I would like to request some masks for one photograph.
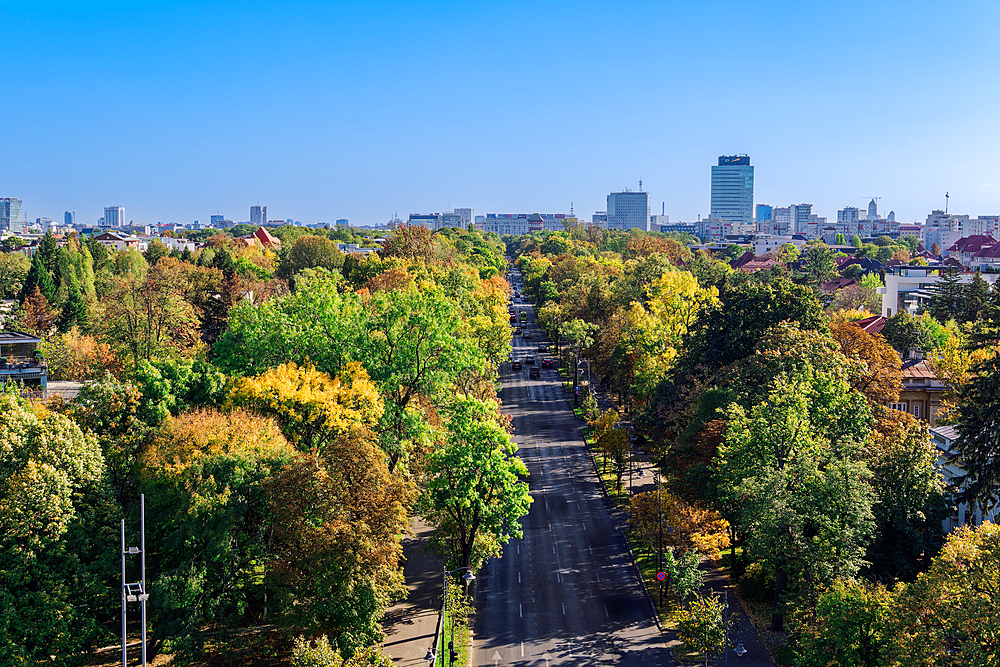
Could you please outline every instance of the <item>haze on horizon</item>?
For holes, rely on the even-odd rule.
[[[7,95],[0,111],[5,157],[0,168],[0,196],[20,197],[30,219],[76,210],[78,222],[96,221],[105,206],[121,205],[136,222],[207,220],[214,213],[246,221],[250,204],[266,204],[271,218],[376,224],[393,215],[474,207],[476,212],[569,212],[571,201],[583,220],[604,207],[607,192],[644,183],[653,210],[687,222],[708,213],[710,168],[720,154],[748,153],[755,167],[756,203],[812,203],[816,214],[833,218],[842,206],[864,207],[873,195],[901,221],[920,221],[950,193],[952,212],[1000,215],[1000,127],[995,109],[1000,101],[1000,62],[993,46],[1000,4],[979,0],[947,6],[929,2],[689,2],[221,2],[140,3],[122,2],[4,2],[0,8],[6,38],[1,70]]]

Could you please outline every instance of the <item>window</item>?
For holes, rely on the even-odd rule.
[[[907,412],[907,407],[905,403],[890,403],[889,406],[890,409],[902,411]]]
[[[920,417],[920,405],[916,403],[913,407],[913,413],[914,417],[919,419]]]

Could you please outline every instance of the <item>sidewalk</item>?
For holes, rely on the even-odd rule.
[[[409,591],[409,598],[389,608],[383,621],[385,636],[383,647],[398,667],[426,667],[425,655],[434,642],[441,602],[442,582],[442,561],[425,548],[433,529],[417,517],[410,521],[414,535],[406,537],[403,542],[405,561],[403,570]]]
[[[774,667],[774,663],[764,645],[757,630],[735,594],[735,589],[722,567],[715,562],[705,559],[699,567],[704,573],[704,583],[702,594],[710,591],[720,594],[728,590],[729,607],[735,621],[729,640],[734,644],[741,643],[746,653],[741,659],[734,654],[730,654],[729,659],[734,665],[739,664],[749,667]],[[645,454],[636,448],[634,452],[632,479],[632,493],[639,493],[656,490],[655,475],[656,466],[648,460]],[[594,384],[598,389],[595,393],[601,412],[611,408],[618,409],[624,418],[624,412],[607,391],[600,390],[599,382]],[[682,643],[677,639],[675,631],[666,630],[665,634],[668,647],[679,647]],[[723,656],[709,655],[709,664],[714,666],[727,664]],[[630,424],[628,420],[623,420],[623,424]]]

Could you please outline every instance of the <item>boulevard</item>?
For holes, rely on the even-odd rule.
[[[535,665],[542,667],[561,665],[668,665],[672,663],[630,559],[620,526],[610,513],[581,438],[581,422],[572,414],[571,395],[563,391],[557,369],[542,369],[540,379],[529,379],[530,364],[513,371],[509,362],[501,368],[503,412],[512,416],[519,455],[527,465],[533,505],[523,521],[524,539],[510,541],[501,557],[490,561],[479,574],[476,590],[477,610],[473,649],[475,665]],[[517,309],[527,311],[532,338],[514,337],[513,360],[521,360],[534,354],[538,366],[547,355],[536,350],[545,337],[538,329],[531,305],[516,303]]]

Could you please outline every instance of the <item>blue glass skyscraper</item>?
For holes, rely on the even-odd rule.
[[[750,223],[753,219],[754,170],[748,155],[719,156],[718,166],[712,166],[711,185],[711,218],[737,223]]]

